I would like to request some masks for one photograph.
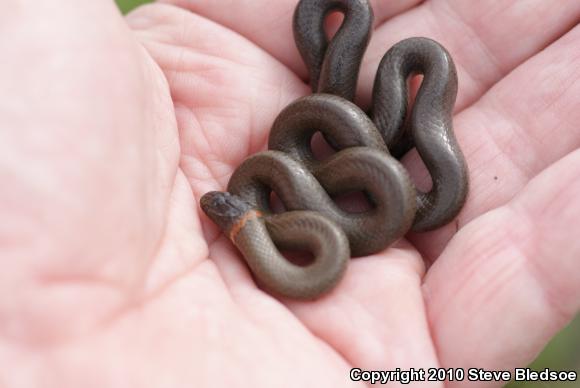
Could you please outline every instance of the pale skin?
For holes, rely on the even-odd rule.
[[[6,0],[0,13],[0,261],[0,387],[71,387],[362,386],[347,379],[351,368],[390,370],[398,368],[473,367],[504,371],[527,364],[580,309],[580,110],[580,4],[577,0],[504,2],[496,1],[374,1],[376,28],[362,68],[358,102],[367,105],[375,69],[383,53],[397,40],[416,35],[432,37],[447,47],[457,64],[460,87],[453,124],[471,171],[471,193],[458,221],[435,232],[413,235],[380,254],[351,261],[344,279],[332,293],[314,303],[275,299],[256,287],[239,254],[199,209],[198,200],[206,191],[224,188],[233,170],[246,156],[264,149],[270,124],[283,107],[308,92],[306,72],[292,40],[291,17],[296,1],[169,0],[138,9],[125,20],[109,0],[66,0],[58,3]],[[415,154],[404,159],[412,174],[425,181]],[[502,383],[482,381],[481,386],[498,386]]]

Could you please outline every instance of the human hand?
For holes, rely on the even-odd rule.
[[[570,0],[555,7],[544,1],[511,4],[407,1],[374,3],[376,28],[360,75],[359,102],[366,106],[378,60],[393,43],[409,36],[421,35],[435,38],[450,51],[458,67],[460,88],[454,124],[471,172],[471,196],[456,223],[434,232],[415,235],[380,254],[352,260],[344,279],[332,293],[315,302],[278,301],[256,288],[239,254],[199,210],[198,200],[206,191],[224,188],[232,171],[247,156],[264,148],[271,123],[285,105],[310,91],[303,81],[307,75],[293,43],[290,20],[296,1],[262,2],[170,1],[141,8],[128,17],[129,29],[110,1],[65,1],[58,10],[48,5],[7,1],[2,12],[0,123],[2,137],[0,148],[2,274],[0,308],[0,364],[0,385],[60,387],[153,386],[349,386],[349,368],[392,370],[396,368],[469,367],[502,370],[525,365],[580,308],[579,241],[580,179],[579,82],[579,5]],[[426,176],[414,154],[404,161],[422,185]],[[433,264],[426,270],[423,259]]]

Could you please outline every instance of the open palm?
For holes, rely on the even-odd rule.
[[[373,78],[380,58],[393,43],[410,36],[428,36],[440,41],[451,53],[458,67],[460,88],[454,121],[457,135],[470,167],[471,193],[458,221],[435,232],[413,235],[382,253],[352,261],[343,280],[332,293],[313,303],[276,300],[256,287],[238,253],[199,209],[198,200],[206,191],[224,188],[232,171],[247,156],[265,148],[270,124],[284,106],[310,91],[303,81],[307,76],[292,39],[291,20],[295,0],[264,1],[169,0],[143,7],[123,21],[111,0],[66,0],[58,10],[53,5],[8,0],[0,13],[1,36],[0,91],[0,258],[4,264],[0,276],[0,386],[88,387],[233,386],[348,386],[350,368],[392,370],[396,368],[467,367],[506,369],[525,365],[580,308],[580,150],[580,27],[580,2],[564,0],[557,5],[540,0],[522,2],[374,1],[376,27],[361,73],[358,102],[367,106]],[[421,183],[427,178],[415,154],[404,161]]]

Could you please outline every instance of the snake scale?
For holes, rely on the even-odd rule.
[[[427,38],[409,38],[394,45],[385,55],[380,63],[374,83],[372,105],[369,116],[353,103],[360,68],[371,34],[373,19],[372,9],[367,0],[300,0],[294,15],[294,35],[297,47],[309,71],[313,94],[299,99],[285,108],[274,121],[269,138],[268,150],[249,157],[233,173],[226,192],[209,192],[200,199],[202,209],[228,236],[242,253],[258,283],[272,293],[299,299],[313,299],[332,289],[344,274],[350,256],[363,256],[383,250],[411,229],[415,231],[432,230],[449,222],[456,217],[464,204],[468,189],[468,169],[452,130],[452,112],[457,92],[457,75],[452,59],[441,45]],[[432,178],[432,187],[427,193],[416,190],[406,171],[394,156],[400,156],[413,147],[417,149]],[[333,201],[333,197],[350,192],[364,192],[371,205],[370,209],[358,213],[345,211]],[[312,136],[319,131],[337,152],[327,158],[318,161],[311,149]],[[345,18],[332,40],[327,38],[324,27],[325,18],[332,11],[341,11]],[[280,250],[305,250],[315,257],[309,265],[299,265],[287,260]],[[409,118],[407,81],[413,74],[422,74],[424,78],[418,91]],[[269,207],[272,190],[279,198],[287,211],[275,214]]]

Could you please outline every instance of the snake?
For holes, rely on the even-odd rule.
[[[453,61],[446,49],[434,40],[421,37],[412,37],[395,44],[383,57],[379,64],[372,92],[371,117],[393,155],[402,155],[412,148],[416,148],[428,171],[432,181],[432,188],[427,192],[417,191],[417,212],[412,229],[417,232],[432,230],[448,223],[456,217],[464,205],[468,191],[468,168],[453,131],[452,115],[458,88],[457,72]],[[373,11],[367,0],[303,0],[298,3],[294,16],[293,28],[296,44],[309,72],[313,92],[334,94],[349,100],[354,98],[362,60],[368,44],[373,24]],[[326,17],[332,10],[344,13],[344,21],[330,42],[326,36],[324,22]],[[417,93],[411,114],[408,116],[408,95],[407,80],[413,74],[423,74],[423,80]]]
[[[343,274],[350,256],[364,256],[382,250],[404,235],[412,224],[415,213],[415,191],[404,167],[390,155],[376,127],[367,115],[353,103],[338,96],[326,94],[314,94],[297,100],[288,106],[279,114],[271,128],[268,150],[252,155],[240,164],[230,178],[226,192],[210,192],[201,197],[201,207],[208,216],[221,227],[241,252],[260,285],[271,292],[295,298],[312,299],[333,288]],[[333,197],[351,192],[364,192],[373,206],[367,211],[356,213],[346,212],[333,201]],[[329,137],[342,149],[324,160],[317,160],[310,147],[311,137],[318,131]],[[280,253],[280,249],[304,250],[314,253],[313,265],[301,266],[291,263]],[[270,205],[271,191],[277,194],[287,211],[282,213],[273,212]]]
[[[284,108],[273,123],[268,141],[268,150],[250,156],[233,172],[225,192],[213,191],[205,194],[200,201],[201,208],[224,232],[243,255],[258,284],[271,293],[298,299],[315,299],[332,290],[343,276],[350,256],[365,256],[383,250],[410,230],[425,231],[440,227],[455,218],[463,206],[468,190],[468,169],[452,129],[452,112],[457,92],[457,75],[451,56],[439,43],[427,38],[408,38],[394,45],[381,60],[373,88],[372,106],[368,114],[353,103],[362,60],[370,39],[373,22],[373,10],[367,0],[300,0],[294,13],[293,30],[297,47],[308,70],[313,94],[299,99]],[[432,188],[424,193],[417,189],[398,158],[414,147],[431,175]],[[356,213],[345,211],[334,202],[334,197],[351,192],[363,192],[371,205],[371,209]],[[311,140],[318,131],[337,152],[320,161],[312,153]],[[326,36],[324,24],[327,15],[333,11],[344,13],[344,20],[331,40]],[[283,255],[283,250],[303,250],[313,253],[314,259],[306,265],[294,264]],[[407,81],[413,74],[423,74],[423,79],[409,115]],[[270,206],[272,193],[276,194],[284,206],[284,212],[274,212]]]

